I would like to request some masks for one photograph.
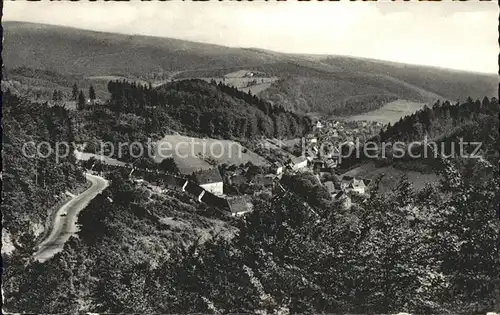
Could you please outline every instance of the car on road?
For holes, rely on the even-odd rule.
[[[60,215],[62,216],[67,216],[67,213],[65,212]]]

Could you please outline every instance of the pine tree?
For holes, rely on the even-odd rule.
[[[84,109],[85,105],[85,97],[83,91],[80,90],[78,97],[78,109],[80,110]]]
[[[89,90],[89,97],[92,101],[96,99],[96,96],[94,88],[92,85],[90,85]]]
[[[72,99],[75,101],[77,101],[78,97],[79,89],[78,91],[78,87],[75,82],[72,88]]]
[[[54,90],[53,92],[52,101],[57,102],[59,98],[59,94],[57,90]]]

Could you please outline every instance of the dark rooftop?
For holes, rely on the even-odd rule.
[[[199,185],[202,185],[212,183],[221,182],[223,181],[219,171],[217,167],[214,168],[197,172],[194,175]]]
[[[227,201],[230,209],[232,213],[234,213],[243,212],[251,210],[251,203],[245,197],[241,196],[238,197],[230,198],[227,199]]]
[[[187,192],[196,196],[199,196],[204,190],[204,189],[197,185],[191,182],[188,182],[188,183],[185,188],[185,189]]]
[[[355,177],[349,176],[343,176],[342,179],[342,181],[352,181],[354,178]]]

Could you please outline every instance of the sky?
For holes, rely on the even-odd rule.
[[[284,2],[270,1],[236,2],[232,1],[210,2],[153,1],[149,2],[134,1],[128,2],[74,2],[58,1],[29,2],[23,1],[4,1],[3,20],[23,21],[61,25],[99,31],[168,37],[235,47],[252,47],[290,53],[325,54],[354,56],[486,73],[498,73],[498,23],[499,9],[496,1],[471,0],[463,2],[447,0],[440,2],[393,2],[382,0],[377,2],[345,1],[334,2],[320,1],[301,2],[294,0]]]

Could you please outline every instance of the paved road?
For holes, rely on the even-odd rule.
[[[52,229],[48,237],[42,241],[33,257],[36,260],[43,262],[53,257],[54,255],[62,250],[65,243],[77,229],[76,225],[78,213],[88,205],[90,201],[103,191],[108,185],[108,181],[101,177],[89,174],[85,174],[87,179],[92,185],[84,192],[76,196],[59,208],[52,223]],[[66,216],[62,216],[63,212],[67,214]]]

